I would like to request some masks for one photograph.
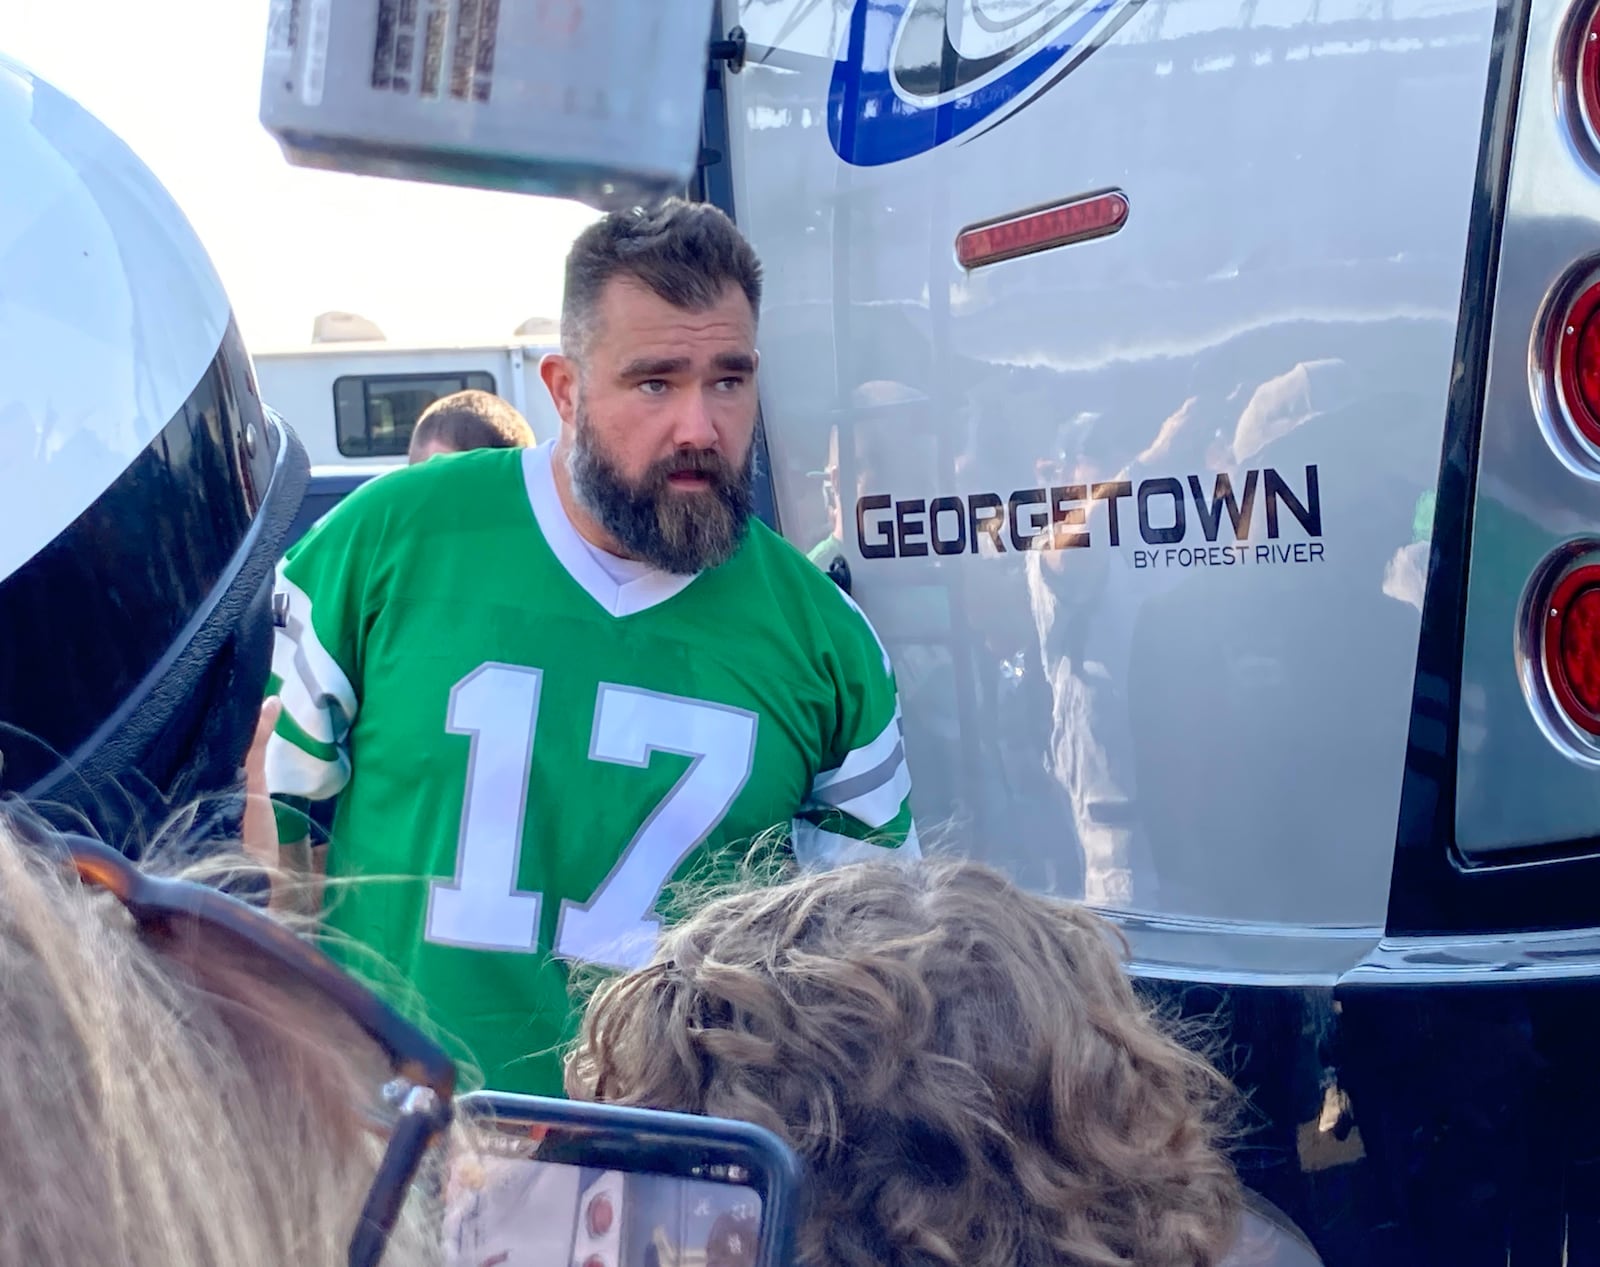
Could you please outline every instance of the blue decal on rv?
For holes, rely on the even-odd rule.
[[[977,0],[856,0],[832,73],[828,112],[829,136],[837,155],[855,166],[877,166],[910,158],[960,136],[1026,102],[1030,88],[1047,88],[1057,80],[1040,83],[1055,68],[1060,78],[1103,42],[1137,8],[1141,0],[1077,0],[1050,14],[1048,0],[1011,24],[1018,37],[1008,46],[971,59],[956,50],[949,35],[950,8],[961,10],[962,20],[979,21],[992,34],[996,29],[993,20],[972,12]]]

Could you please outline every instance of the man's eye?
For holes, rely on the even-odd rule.
[[[719,391],[730,392],[737,390],[744,385],[745,380],[742,376],[726,377],[718,381],[716,386]]]
[[[668,390],[668,385],[665,380],[653,379],[643,381],[640,385],[640,390],[649,395],[662,395]]]

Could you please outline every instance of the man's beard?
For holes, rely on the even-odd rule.
[[[738,470],[711,450],[683,450],[651,465],[636,484],[627,480],[597,443],[589,419],[580,404],[575,422],[575,441],[567,459],[574,496],[627,554],[673,574],[690,574],[720,565],[734,555],[745,537],[752,508],[753,443]],[[673,473],[699,473],[707,482],[703,489],[679,491],[668,486]]]

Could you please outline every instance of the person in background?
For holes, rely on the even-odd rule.
[[[576,1027],[568,970],[579,963],[623,970],[647,962],[677,887],[768,861],[813,863],[917,849],[896,679],[888,655],[862,612],[832,581],[752,515],[760,265],[727,215],[710,206],[673,199],[659,208],[607,215],[580,234],[568,257],[560,352],[540,368],[562,423],[559,436],[533,449],[474,452],[397,471],[356,490],[288,553],[277,582],[282,614],[271,688],[284,702],[266,766],[274,795],[340,799],[329,844],[318,852],[330,878],[325,924],[394,965],[474,1058],[492,1090],[560,1093],[560,1049]],[[279,836],[288,851],[303,849],[304,820],[285,814]]]
[[[769,1128],[796,1149],[807,1169],[811,1200],[799,1231],[797,1261],[807,1267],[1081,1267],[1085,1264],[1137,1264],[1141,1267],[1214,1267],[1234,1243],[1241,1213],[1241,1189],[1221,1148],[1233,1096],[1222,1074],[1166,1034],[1137,997],[1120,962],[1111,926],[1080,906],[1031,895],[988,867],[969,861],[932,861],[907,866],[861,863],[715,899],[663,935],[651,964],[598,988],[565,1071],[572,1097],[737,1119]]]
[[[536,442],[532,429],[520,412],[498,396],[479,390],[464,390],[439,398],[423,411],[414,428],[408,449],[408,465],[415,465],[441,454],[487,449],[528,448]]]

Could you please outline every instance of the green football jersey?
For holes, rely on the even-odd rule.
[[[887,654],[856,604],[787,543],[758,522],[729,562],[691,577],[642,568],[620,581],[575,530],[558,500],[549,446],[446,456],[375,479],[351,495],[287,554],[277,577],[281,612],[270,688],[285,707],[268,752],[268,784],[276,795],[317,799],[340,795],[327,858],[331,884],[324,921],[399,971],[497,1089],[559,1094],[559,1050],[575,1029],[568,972],[581,963],[620,970],[646,963],[655,945],[665,892],[733,876],[755,843],[778,827],[803,866],[916,846],[896,687]]]

